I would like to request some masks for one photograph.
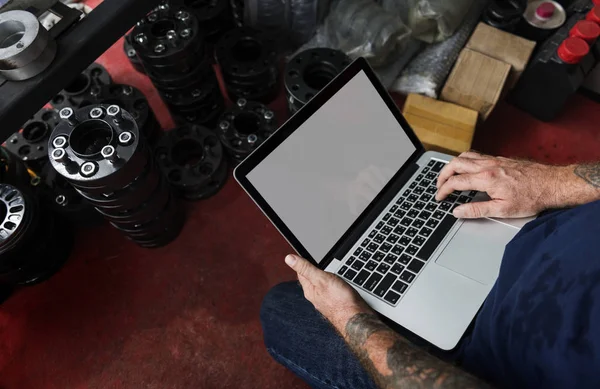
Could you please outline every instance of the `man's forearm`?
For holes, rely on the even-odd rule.
[[[388,389],[395,388],[488,388],[489,386],[473,376],[454,366],[438,359],[404,339],[388,327],[373,313],[358,313],[351,317],[346,323],[342,334],[351,348],[374,379],[379,387]]]
[[[557,208],[581,205],[598,200],[600,200],[600,163],[596,164],[587,164],[566,166],[558,168],[559,170],[557,183],[558,187],[556,192],[558,196],[550,206]]]

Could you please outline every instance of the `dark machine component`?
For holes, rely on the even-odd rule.
[[[0,183],[0,285],[11,288],[21,285],[29,285],[38,283],[47,279],[60,269],[68,258],[73,244],[73,233],[68,224],[51,212],[49,208],[40,206],[36,197],[28,186],[18,187],[5,183]]]
[[[71,107],[75,110],[92,104],[92,95],[98,93],[100,86],[112,83],[112,80],[109,74],[103,66],[94,62],[85,71],[80,74],[58,94],[49,103],[57,110],[67,107]]]
[[[224,101],[220,91],[217,79],[209,59],[206,54],[206,47],[203,33],[195,16],[185,8],[175,8],[163,3],[136,26],[132,33],[134,39],[133,45],[148,75],[168,106],[176,121],[183,123],[187,122],[213,127],[224,108]]]
[[[240,27],[244,26],[244,0],[230,0],[230,4],[234,22],[235,26]]]
[[[248,27],[242,27],[227,32],[218,42],[215,50],[216,59],[221,69],[228,95],[233,102],[241,98],[249,100],[268,103],[275,99],[279,90],[279,73],[278,69],[279,61],[276,38],[272,34]]]
[[[345,68],[350,64],[351,60],[346,54],[340,51],[327,48],[316,48],[300,52],[293,57],[287,64],[285,68],[285,86],[288,106],[290,114],[294,114],[301,108],[332,80]]]
[[[206,35],[206,42],[215,43],[225,31],[233,28],[233,20],[229,0],[170,0],[171,6],[180,8],[187,7],[196,17],[201,27],[204,31]],[[212,49],[208,52],[212,54]]]
[[[268,138],[274,133],[277,128],[277,122],[274,113],[262,104],[248,101],[244,99],[239,99],[236,104],[227,110],[220,119],[218,131],[219,139],[235,164],[242,161]]]
[[[182,198],[193,201],[207,198],[217,193],[225,185],[228,175],[228,165],[222,145],[214,132],[204,127],[193,125],[184,125],[164,134],[159,141],[156,148],[156,159],[159,166],[171,185],[177,190]]]
[[[482,18],[485,23],[493,27],[509,32],[514,32],[521,21],[527,7],[527,0],[492,0],[484,11]]]
[[[10,184],[14,186],[21,187],[29,185],[32,179],[27,168],[22,161],[13,154],[7,151],[4,147],[0,147],[0,182]]]
[[[102,223],[103,219],[102,215],[97,212],[91,204],[82,197],[66,179],[62,176],[48,163],[41,173],[41,184],[38,186],[41,197],[42,206],[46,206],[52,209],[55,213],[60,215],[74,225],[80,227],[88,227],[98,225]]]
[[[9,151],[22,160],[31,169],[39,173],[42,169],[48,160],[47,144],[51,133],[61,120],[57,111],[49,109],[42,109],[30,120],[26,123],[20,131],[13,135],[2,145]]]
[[[74,112],[70,107],[60,111],[62,121],[55,129],[50,138],[49,147],[50,160],[54,168],[115,227],[121,231],[131,240],[143,247],[150,248],[166,245],[178,236],[184,221],[182,209],[156,164],[144,137],[141,136],[136,122],[132,115],[117,105],[93,105]]]
[[[91,100],[94,105],[102,104],[107,105],[117,105],[132,115],[136,121],[139,129],[151,145],[155,142],[162,130],[160,125],[145,96],[140,90],[129,85],[115,84],[100,86],[97,94],[94,94]]]
[[[141,62],[137,55],[136,51],[133,47],[131,34],[127,34],[124,38],[124,43],[123,47],[125,54],[129,60],[134,69],[142,74],[146,73]]]

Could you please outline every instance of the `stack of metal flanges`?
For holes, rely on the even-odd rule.
[[[294,114],[305,105],[322,89],[340,73],[351,63],[351,59],[344,53],[338,50],[326,48],[315,48],[303,51],[295,55],[286,65],[284,80],[289,112],[290,114]]]
[[[225,185],[228,175],[228,165],[224,150],[215,133],[207,128],[195,125],[184,125],[164,134],[158,143],[155,150],[157,162],[169,182],[178,192],[183,199],[192,201],[204,199],[214,195]]]
[[[160,125],[146,98],[140,90],[129,85],[119,84],[112,84],[99,87],[91,97],[92,104],[117,105],[132,115],[136,122],[139,129],[149,143],[153,145],[158,138],[162,130]]]
[[[229,0],[233,17],[234,23],[237,27],[242,27],[244,24],[244,13],[245,5],[244,0]]]
[[[216,58],[221,70],[229,98],[233,101],[243,98],[247,100],[269,103],[276,98],[279,90],[279,60],[276,39],[271,33],[248,27],[241,27],[227,32],[217,43],[215,51]]]
[[[137,71],[141,73],[146,73],[141,62],[137,55],[137,53],[133,47],[131,32],[130,34],[125,35],[124,39],[123,48],[124,52],[131,64],[133,68]]]
[[[222,36],[224,32],[233,28],[233,19],[229,0],[169,0],[171,6],[180,8],[187,7],[196,17],[201,27],[205,31],[206,42],[213,44]],[[212,57],[212,46],[208,48],[208,52]]]
[[[21,186],[2,182],[0,188],[0,286],[11,288],[19,286],[35,284],[47,279],[60,269],[68,258],[73,244],[73,232],[68,223],[57,217],[47,208],[41,207],[34,193],[25,185]]]
[[[233,162],[236,164],[242,161],[277,130],[277,122],[274,113],[269,108],[262,104],[255,102],[251,102],[244,99],[239,99],[236,104],[227,110],[220,119],[218,131],[218,135],[220,140]]]
[[[191,12],[183,8],[174,8],[165,3],[149,14],[133,30],[133,46],[144,66],[146,72],[168,106],[176,121],[180,123],[192,123],[213,127],[224,108],[224,102],[215,73],[205,51],[205,39],[197,19]]]
[[[50,135],[60,121],[59,115],[57,111],[49,109],[42,109],[35,114],[33,118],[26,122],[22,129],[9,137],[3,145],[6,149],[24,162],[29,168],[38,173],[41,171],[48,161],[48,155],[47,146]]]
[[[55,41],[47,30],[41,25],[36,16],[29,12],[20,10],[14,10],[0,13],[0,74],[9,80],[18,81],[29,79],[39,74],[49,66],[56,56],[57,46]]]
[[[153,155],[131,114],[116,105],[93,105],[74,111],[70,108],[63,109],[60,113],[63,122],[57,126],[51,136],[49,147],[50,159],[53,167],[115,227],[140,246],[150,248],[166,245],[177,237],[183,225],[184,217],[179,202],[172,193],[168,184],[155,164]]]
[[[58,94],[49,102],[55,109],[59,110],[66,107],[70,107],[76,110],[91,104],[93,95],[98,93],[100,87],[104,85],[108,85],[112,83],[111,76],[101,64],[93,63],[84,71],[78,75]]]

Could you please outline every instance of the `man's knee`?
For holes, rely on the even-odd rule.
[[[287,317],[286,312],[293,308],[294,305],[301,303],[304,299],[302,289],[298,282],[292,281],[279,284],[270,289],[263,299],[260,315],[262,324],[264,325],[265,321],[268,321],[275,317],[279,318],[283,317]]]

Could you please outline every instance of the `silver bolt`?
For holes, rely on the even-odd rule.
[[[150,22],[155,22],[159,19],[158,18],[157,14],[153,12],[154,13],[150,13],[147,17],[147,20]]]
[[[63,207],[68,205],[68,201],[66,197],[63,195],[58,195],[55,199],[55,201],[58,205],[63,206]]]
[[[185,22],[189,21],[190,17],[190,15],[188,12],[184,11],[179,11],[178,13],[177,11],[176,18],[179,20],[183,22]]]
[[[223,132],[227,131],[230,127],[230,123],[226,121],[222,121],[219,125],[219,127]]]
[[[145,24],[144,23],[144,22],[145,21],[141,20],[137,22],[136,25],[136,26],[140,27]]]
[[[133,88],[131,86],[127,85],[125,85],[124,87],[123,85],[122,93],[127,96],[131,95],[133,92]]]
[[[156,53],[163,53],[166,49],[165,45],[161,44],[159,44],[155,46],[154,51]]]
[[[148,43],[148,39],[146,35],[142,33],[138,34],[135,37],[136,42],[142,45],[146,45]]]
[[[55,138],[52,143],[55,148],[62,148],[66,146],[67,142],[67,138],[64,136],[59,136]]]
[[[240,108],[244,108],[246,106],[247,102],[247,100],[243,98],[241,98],[237,100],[237,106]]]
[[[264,119],[268,121],[272,120],[274,117],[274,113],[271,111],[268,110],[264,112]]]
[[[126,131],[121,133],[118,138],[119,143],[123,145],[128,145],[132,143],[134,139],[134,135],[130,132]]]
[[[53,160],[64,165],[66,165],[69,161],[69,159],[66,152],[63,148],[58,148],[53,151],[51,156]]]
[[[169,30],[166,34],[166,38],[173,44],[177,42],[177,32],[173,30]]]
[[[197,89],[196,89],[191,92],[191,93],[193,97],[199,97],[201,94],[201,90]]]
[[[136,56],[136,51],[134,49],[130,49],[129,51],[128,49],[127,56],[130,58],[135,58]]]
[[[110,105],[107,109],[107,114],[110,116],[114,117],[114,122],[119,123],[122,119],[122,111],[118,105]]]
[[[90,177],[97,173],[98,167],[94,162],[86,162],[81,166],[80,170],[80,174],[85,177]]]
[[[59,115],[62,120],[66,120],[70,125],[75,125],[78,123],[75,117],[73,109],[69,107],[67,107],[62,109],[59,113]]]
[[[102,108],[97,107],[92,109],[89,114],[90,118],[95,119],[101,118],[104,114],[104,112]]]
[[[12,138],[10,142],[13,144],[19,143],[18,142],[18,138],[14,137],[16,138]]]
[[[184,39],[191,37],[192,33],[192,29],[188,28],[185,29],[180,32],[180,37]]]
[[[108,162],[114,163],[118,161],[119,157],[116,150],[113,146],[107,145],[101,150],[101,154],[103,158],[104,158],[110,161]]]
[[[257,135],[253,134],[249,134],[247,138],[248,143],[252,145],[256,143],[258,140],[258,139]]]
[[[169,9],[169,4],[165,2],[166,3],[161,3],[158,7],[159,10],[163,10],[164,11]]]

